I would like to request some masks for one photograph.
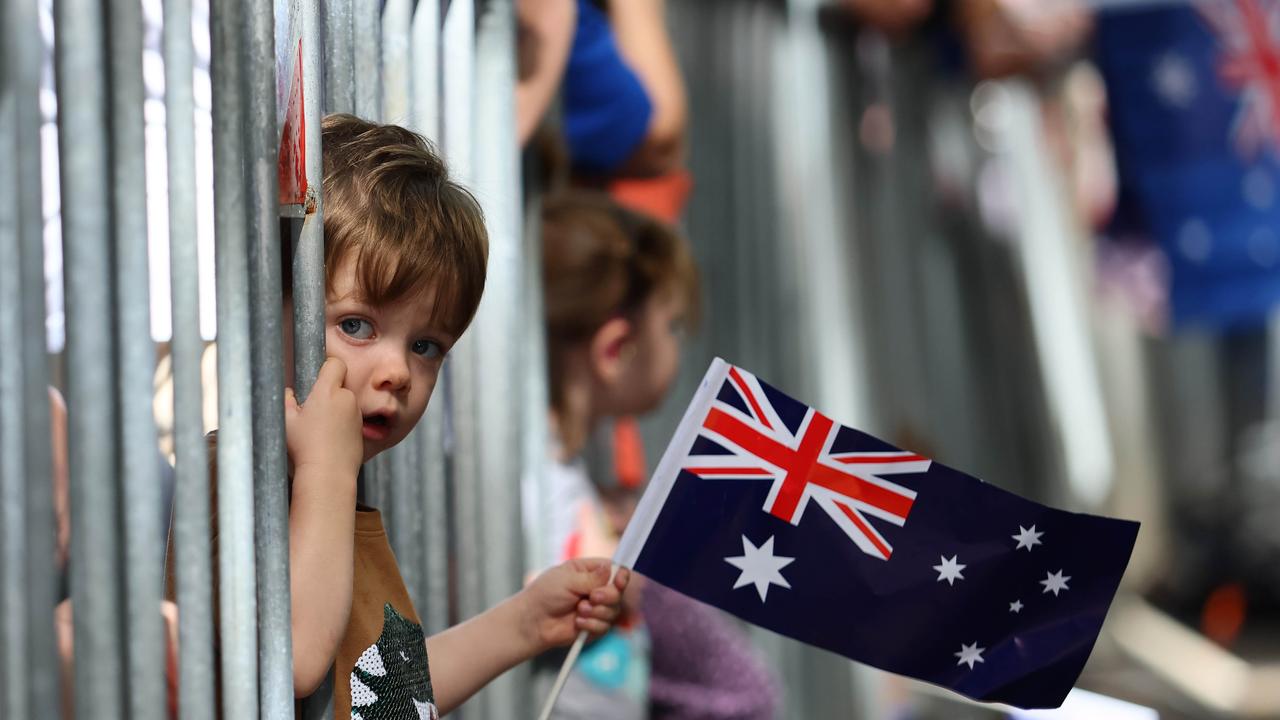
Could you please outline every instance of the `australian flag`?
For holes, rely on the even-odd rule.
[[[944,686],[974,699],[1035,708],[1060,706],[1087,660],[1124,571],[1138,531],[1137,523],[1060,511],[1021,498],[968,475],[839,424],[738,368],[715,359],[665,452],[622,540],[615,560],[656,581],[761,626],[870,665]]]
[[[1258,325],[1280,299],[1280,89],[1280,0],[1192,0],[1138,8],[1107,10],[1098,17],[1095,56],[1105,79],[1121,187],[1116,232],[1153,237],[1165,252],[1171,272],[1171,311],[1175,324],[1226,327]]]

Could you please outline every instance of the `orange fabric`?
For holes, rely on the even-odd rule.
[[[639,488],[645,480],[645,463],[643,443],[638,424],[633,417],[617,418],[614,424],[614,436],[613,441],[615,474],[621,487],[631,489]]]
[[[608,186],[608,192],[614,199],[627,208],[648,214],[663,221],[674,224],[680,219],[686,206],[693,187],[692,175],[686,170],[681,170],[664,175],[647,178],[618,178],[611,181]]]

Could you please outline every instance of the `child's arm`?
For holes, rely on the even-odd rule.
[[[638,175],[663,174],[678,169],[682,162],[687,123],[687,101],[683,78],[666,27],[665,0],[623,0],[609,3],[609,16],[615,31],[620,52],[639,79],[653,104],[653,113],[644,141],[628,161],[625,170]]]
[[[291,389],[286,392],[286,423],[287,445],[294,469],[290,514],[290,573],[294,679],[295,694],[300,697],[310,694],[326,678],[348,623],[352,598],[356,480],[363,454],[361,431],[362,419],[353,393],[342,386],[347,369],[341,360],[332,357],[325,362],[304,405],[299,406]]]
[[[518,593],[495,607],[463,623],[428,638],[426,642],[437,706],[441,713],[448,713],[498,675],[546,650],[571,643],[581,630],[596,636],[607,631],[619,611],[620,596],[629,579],[629,571],[624,568],[619,570],[612,583],[608,582],[611,566],[609,560],[595,558],[572,560],[546,571]]]
[[[521,67],[521,76],[516,88],[516,120],[518,141],[522,147],[533,134],[558,91],[573,40],[577,12],[575,0],[520,0],[517,4],[517,14],[525,34],[521,47],[529,61],[528,67]]]

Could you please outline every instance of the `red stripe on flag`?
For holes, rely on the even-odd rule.
[[[914,504],[914,498],[905,496],[891,490],[869,482],[862,478],[822,465],[816,465],[810,477],[810,482],[833,491],[850,499],[860,501],[888,512],[905,520]]]
[[[772,426],[763,412],[761,407],[758,403],[753,394],[749,391],[745,381],[738,372],[737,367],[730,367],[729,375],[735,385],[750,405],[757,419],[766,427],[772,430]]]
[[[768,476],[774,474],[770,471],[762,468],[744,468],[722,467],[689,467],[684,470],[696,474],[726,474],[739,475]]]
[[[807,486],[811,481],[818,461],[834,423],[828,418],[815,412],[805,430],[798,448],[794,453],[792,462],[785,466],[787,473],[771,507],[770,512],[780,518],[792,522],[796,522],[796,514]]]
[[[859,455],[851,457],[844,457],[832,458],[839,462],[845,464],[870,464],[912,462],[927,460],[924,456],[916,455],[890,456],[874,456]]]
[[[880,552],[886,560],[892,555],[892,549],[881,541],[876,535],[859,516],[857,513],[843,504],[836,502],[837,506],[859,530]]]
[[[705,428],[721,435],[747,452],[760,458],[771,464],[788,469],[794,462],[795,451],[774,439],[749,426],[737,417],[713,407],[709,412],[704,424]]]

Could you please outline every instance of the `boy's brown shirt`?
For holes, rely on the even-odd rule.
[[[402,579],[378,510],[366,507],[356,507],[352,604],[349,620],[334,661],[334,718],[369,720],[437,718],[422,624]],[[215,644],[219,635],[217,604],[218,592],[216,435],[210,434],[210,502],[212,570],[211,596],[214,604]],[[176,601],[176,574],[173,532],[169,533],[165,569],[165,598]]]

